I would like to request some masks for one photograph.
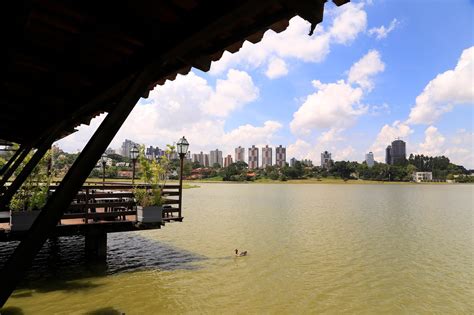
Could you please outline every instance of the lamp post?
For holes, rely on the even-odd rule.
[[[102,167],[103,174],[102,172],[103,185],[105,185],[105,168],[107,160],[107,154],[105,153],[103,153],[101,157]]]
[[[180,158],[180,164],[179,189],[179,216],[181,219],[182,203],[182,187],[183,171],[184,159],[188,150],[189,144],[185,137],[183,136],[176,144],[177,148],[177,152]]]
[[[132,162],[132,185],[134,185],[135,173],[135,167],[139,152],[139,151],[136,145],[135,145],[131,148],[130,153],[130,154]]]

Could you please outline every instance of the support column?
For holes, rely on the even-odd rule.
[[[11,166],[16,159],[24,149],[25,148],[22,144],[14,154],[0,170],[0,175],[3,175],[7,169]]]
[[[55,229],[57,223],[72,200],[92,170],[102,154],[106,149],[139,99],[147,90],[148,85],[152,80],[152,75],[156,70],[156,65],[147,67],[134,81],[119,103],[114,106],[96,131],[74,163],[29,230],[22,241],[17,247],[4,266],[0,274],[2,281],[0,288],[0,308],[4,304],[26,272],[38,252],[51,232]]]
[[[38,147],[36,151],[31,158],[11,184],[0,198],[0,209],[5,207],[10,201],[13,196],[18,190],[41,160],[51,146],[55,139],[56,134],[57,133],[53,132],[47,136],[40,142]]]
[[[88,232],[85,236],[85,251],[86,259],[92,261],[105,261],[107,257],[107,233],[100,231],[96,231],[92,232]]]
[[[33,146],[28,145],[22,151],[19,157],[14,161],[12,166],[6,170],[1,180],[0,181],[0,187],[4,186],[7,181],[8,181],[15,171],[21,164],[27,156],[31,150]]]

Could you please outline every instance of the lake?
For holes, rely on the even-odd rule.
[[[78,314],[237,313],[301,314],[306,313],[440,313],[465,314],[474,312],[473,223],[473,205],[474,185],[409,185],[241,184],[201,184],[200,188],[184,190],[184,222],[168,224],[160,230],[109,234],[107,263],[89,266],[84,263],[82,238],[63,238],[47,243],[36,260],[28,278],[5,305],[19,314]],[[13,250],[13,243],[0,248],[0,260]],[[236,248],[250,252],[247,257],[233,257]]]

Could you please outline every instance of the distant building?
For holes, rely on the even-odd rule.
[[[393,165],[403,163],[406,159],[406,143],[402,140],[398,139],[394,141],[393,141],[391,145],[391,153],[390,151],[391,157],[391,164]]]
[[[331,155],[332,154],[327,151],[323,151],[325,152],[321,153],[321,167],[327,169],[329,169],[330,168],[332,164]]]
[[[122,143],[121,149],[121,153],[120,154],[125,157],[130,158],[130,152],[133,146],[136,145],[138,146],[138,144],[128,139],[124,139],[126,140]]]
[[[116,154],[116,151],[115,150],[111,148],[107,148],[105,152],[108,156],[109,155]]]
[[[413,175],[413,180],[416,182],[422,182],[431,181],[433,180],[432,173],[433,172],[414,172]]]
[[[266,168],[268,166],[272,166],[272,148],[267,145],[266,146],[262,148],[262,168]]]
[[[192,162],[194,163],[196,162],[205,167],[209,167],[209,156],[208,154],[204,154],[202,151],[198,154],[193,154],[192,157]]]
[[[161,148],[157,147],[150,146],[145,149],[145,156],[149,159],[158,159],[162,157],[165,153],[165,151],[160,149]]]
[[[248,165],[249,169],[258,169],[259,165],[259,155],[258,151],[259,151],[257,147],[254,146],[256,145],[252,145],[252,147],[248,149]]]
[[[297,159],[293,157],[293,158],[290,159],[290,167],[294,167],[297,161]]]
[[[235,148],[235,162],[245,162],[245,148],[243,148],[240,146],[237,148]]]
[[[278,167],[282,167],[286,165],[286,148],[281,145],[279,145],[275,150],[275,162]]]
[[[304,165],[302,166],[308,167],[312,167],[313,165],[313,164],[312,160],[308,159],[304,159],[300,162]]]
[[[209,162],[211,167],[212,167],[216,164],[218,164],[221,168],[223,165],[223,160],[222,151],[221,151],[217,149],[216,150],[210,151],[210,158]]]
[[[233,162],[232,156],[230,154],[228,155],[224,158],[224,167],[226,167],[230,166]]]
[[[365,161],[367,165],[369,168],[374,166],[375,162],[374,160],[374,156],[372,152],[370,152],[365,155]]]
[[[388,145],[385,151],[386,152],[385,156],[385,160],[386,164],[390,164],[392,163],[391,152],[391,145]]]

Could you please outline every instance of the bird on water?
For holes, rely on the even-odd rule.
[[[247,251],[243,251],[239,253],[238,249],[235,249],[235,255],[238,257],[242,257],[247,255]]]

